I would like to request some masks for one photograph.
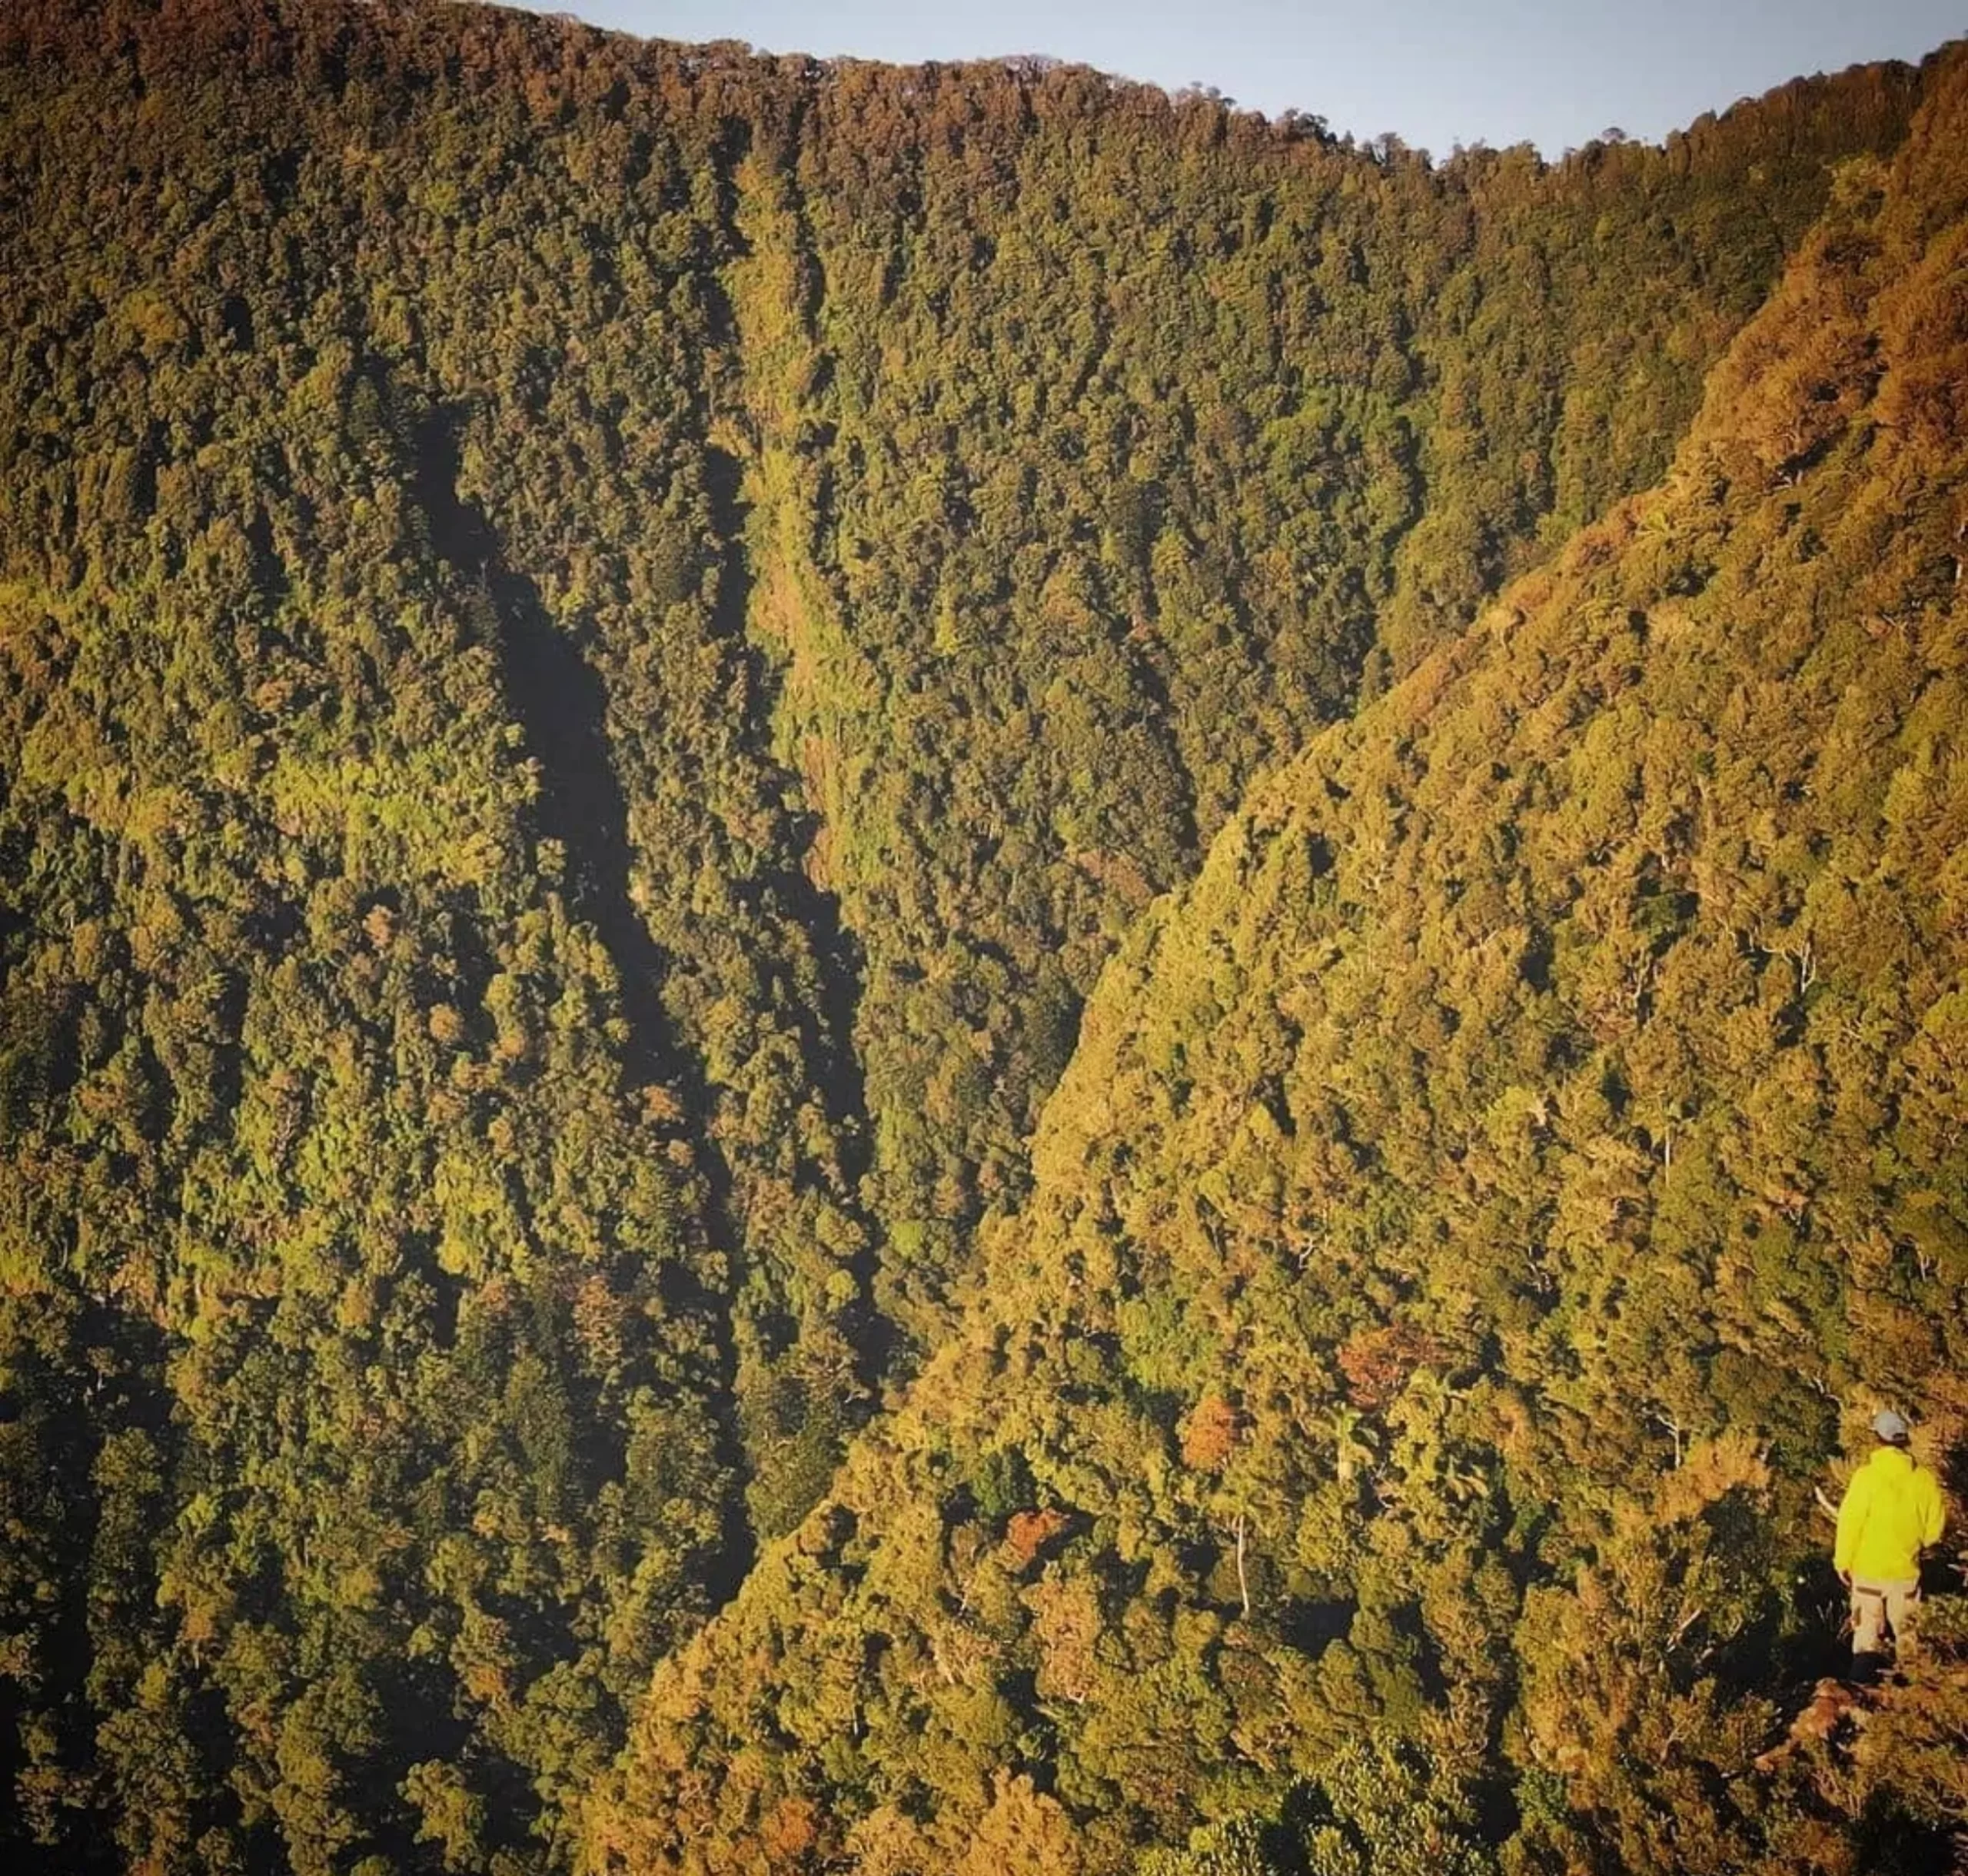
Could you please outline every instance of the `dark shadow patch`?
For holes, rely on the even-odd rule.
[[[218,1037],[214,1051],[211,1074],[212,1112],[228,1131],[238,1112],[243,1092],[245,1053],[242,1036],[249,999],[250,979],[244,971],[227,973],[213,1016]]]
[[[570,900],[578,915],[594,926],[615,963],[631,1038],[624,1052],[624,1068],[643,1080],[655,1080],[670,1068],[677,1052],[667,1047],[667,1019],[658,996],[663,960],[635,909],[630,892],[632,851],[627,800],[610,757],[604,683],[574,642],[554,624],[531,579],[510,567],[483,514],[457,495],[459,413],[440,411],[417,425],[412,444],[414,490],[437,555],[476,587],[476,609],[499,654],[508,700],[542,772],[538,830],[565,850]]]
[[[1345,1638],[1349,1632],[1356,1606],[1350,1601],[1292,1600],[1278,1607],[1274,1618],[1282,1639],[1296,1651],[1311,1658],[1318,1656],[1331,1642]]]
[[[291,584],[284,560],[279,553],[268,512],[264,506],[257,507],[244,532],[252,557],[252,577],[256,591],[269,610],[278,607],[287,598]]]
[[[533,580],[510,565],[484,513],[457,493],[462,410],[434,410],[414,426],[411,442],[414,489],[437,555],[471,587],[481,627],[498,656],[509,700],[542,773],[537,830],[563,849],[570,906],[593,927],[615,964],[629,1036],[620,1056],[629,1081],[676,1086],[700,1142],[707,1143],[710,1102],[696,1063],[676,1043],[660,995],[666,963],[630,896],[633,853],[627,797],[612,763],[607,729],[606,684],[575,642],[554,624]],[[719,1350],[720,1459],[738,1480],[748,1477],[736,1404],[736,1354],[730,1335],[729,1298],[710,1296],[699,1280],[667,1266],[659,1278],[669,1301],[684,1301],[713,1335]],[[740,1494],[726,1501],[722,1552],[706,1572],[705,1587],[716,1607],[731,1599],[750,1570],[756,1548]],[[704,1209],[716,1241],[734,1248],[743,1241],[733,1222],[730,1173],[713,1146],[700,1155],[707,1190]],[[472,920],[462,915],[453,921],[454,954],[466,980],[489,970]]]
[[[256,328],[250,303],[241,294],[231,294],[224,301],[221,311],[221,327],[233,351],[241,354],[251,353],[255,348]]]
[[[115,1435],[140,1432],[148,1437],[158,1469],[151,1477],[160,1495],[176,1461],[171,1406],[161,1382],[167,1352],[163,1335],[151,1323],[70,1291],[49,1305],[50,1320],[63,1319],[59,1351],[46,1344],[16,1361],[12,1371],[7,1416],[25,1447],[37,1450],[44,1463],[38,1479],[19,1481],[32,1492],[51,1598],[35,1608],[29,1634],[38,1632],[35,1678],[0,1678],[0,1788],[12,1795],[28,1766],[21,1723],[31,1711],[55,1738],[60,1765],[81,1768],[95,1763],[97,1729],[105,1718],[94,1631],[107,1605],[129,1610],[133,1623],[155,1604],[157,1586],[148,1537],[158,1506],[145,1495],[116,1506],[119,1525],[146,1512],[143,1539],[132,1532],[106,1556],[104,1547],[105,1491],[99,1463]],[[34,1843],[19,1813],[0,1810],[0,1851],[9,1870],[108,1871],[122,1867],[100,1814],[83,1808],[68,1814],[55,1844]],[[221,1786],[232,1744],[194,1739],[210,1785]]]
[[[1540,930],[1532,934],[1518,960],[1518,973],[1522,982],[1534,992],[1541,995],[1548,993],[1551,987],[1551,970],[1554,957],[1554,942],[1550,933]]]

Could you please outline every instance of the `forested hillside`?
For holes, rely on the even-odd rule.
[[[1662,487],[1613,508],[1385,697],[1261,784],[1218,836],[1198,882],[1149,910],[1106,973],[1037,1136],[1031,1202],[992,1230],[969,1310],[901,1408],[858,1440],[829,1499],[763,1558],[734,1605],[658,1675],[618,1788],[590,1812],[592,1868],[1105,1871],[1159,1841],[1156,1872],[1910,1870],[1942,1866],[1931,1824],[1968,1820],[1957,1754],[1968,1741],[1964,1605],[1937,1605],[1931,1659],[1874,1718],[1854,1765],[1805,1758],[1759,1776],[1788,1694],[1824,1655],[1835,1590],[1812,1495],[1881,1401],[1912,1403],[1939,1458],[1968,1420],[1968,1145],[1961,1099],[1968,1062],[1968,633],[1960,575],[1968,531],[1968,65],[1956,61],[1894,167],[1858,164],[1773,300],[1730,349]]]
[[[55,1868],[547,1871],[613,1844],[731,1867],[945,1868],[962,1854],[1105,1869],[1206,1818],[1338,1804],[1359,1842],[1401,1831],[1400,1778],[1431,1783],[1443,1831],[1580,1857],[1648,1795],[1580,1795],[1518,1631],[1571,1621],[1571,1572],[1653,1491],[1722,1536],[1747,1664],[1704,1712],[1746,1741],[1803,1641],[1774,1588],[1812,1544],[1807,1490],[1870,1389],[1943,1415],[1961,1248],[1959,694],[1946,689],[1960,550],[1958,64],[1801,81],[1654,148],[1422,157],[1038,62],[905,70],[639,42],[490,8],[344,0],[24,0],[0,32],[0,1849]]]

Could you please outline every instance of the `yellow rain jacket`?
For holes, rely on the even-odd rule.
[[[1946,1520],[1936,1475],[1898,1447],[1882,1445],[1853,1476],[1845,1494],[1837,1518],[1833,1566],[1840,1572],[1874,1582],[1900,1582],[1918,1578],[1920,1551],[1940,1540]]]

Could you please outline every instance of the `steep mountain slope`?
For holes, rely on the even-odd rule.
[[[427,554],[394,476],[334,416],[230,400],[210,527],[185,542],[117,539],[70,585],[15,578],[0,590],[0,810],[8,966],[0,996],[0,1272],[8,1758],[22,1783],[21,1826],[61,1838],[100,1804],[129,1863],[224,1868],[231,1821],[279,1822],[303,1864],[391,1830],[398,1781],[478,1733],[489,1753],[564,1778],[606,1741],[606,1711],[710,1598],[739,1520],[723,1257],[706,1241],[703,1186],[652,1100],[668,1053],[639,996],[545,866],[537,773],[515,755],[511,671],[466,592]],[[325,541],[276,582],[253,544],[318,517]],[[287,465],[278,487],[254,482],[255,457]],[[503,1825],[524,1834],[530,1794]]]
[[[1959,1450],[1968,1312],[1968,62],[1951,60],[1893,165],[1855,165],[1775,297],[1731,347],[1661,487],[1613,509],[1385,697],[1263,783],[1218,837],[1198,881],[1152,908],[1106,972],[1036,1143],[1031,1202],[995,1229],[961,1325],[899,1409],[859,1438],[829,1499],[763,1555],[736,1602],[657,1675],[619,1778],[590,1807],[585,1856],[594,1869],[1104,1871],[1208,1826],[1158,1871],[1414,1869],[1885,1870],[1929,1866],[1963,1718],[1942,1681],[1893,1695],[1887,1714],[1935,1755],[1752,1774],[1782,1693],[1830,1654],[1835,1596],[1811,1493],[1882,1400],[1915,1410],[1931,1455]]]
[[[1443,167],[1040,64],[905,72],[634,42],[494,9],[317,0],[22,0],[0,18],[0,1846],[58,1868],[538,1870],[567,1861],[573,1809],[614,1755],[653,1665],[733,1592],[759,1542],[799,1526],[878,1391],[936,1337],[980,1215],[1019,1199],[1029,1122],[1069,1050],[1081,993],[1151,894],[1183,877],[1252,775],[1381,685],[1577,514],[1654,474],[1707,371],[1823,205],[1836,163],[1894,148],[1926,75],[1887,67],[1790,87],[1657,151],[1598,148],[1553,171],[1513,152]]]
[[[1915,88],[1903,68],[1795,87],[1657,151],[1598,148],[1553,172],[1516,152],[1441,170],[1069,70],[978,67],[909,73],[652,45],[482,9],[129,2],[10,8],[10,275],[22,283],[8,553],[62,585],[121,531],[195,537],[218,511],[211,457],[234,384],[337,409],[383,454],[434,550],[517,648],[534,754],[589,891],[582,907],[677,1035],[677,1099],[711,1125],[713,1169],[745,1292],[739,1335],[756,1517],[778,1529],[819,1490],[860,1380],[869,1289],[926,1342],[971,1222],[1021,1189],[1025,1139],[1102,959],[1145,898],[1178,881],[1252,773],[1349,706],[1381,617],[1395,664],[1528,553],[1545,519],[1584,513],[1653,475],[1709,364],[1823,201],[1829,161],[1897,140]],[[582,773],[554,772],[563,730],[590,753]],[[276,561],[320,551],[306,531],[279,530]]]
[[[863,955],[853,1036],[865,1076],[882,1308],[927,1345],[979,1216],[1016,1202],[1029,1133],[1100,963],[1147,898],[1183,878],[1250,778],[1425,649],[1454,617],[1611,497],[1651,481],[1694,410],[1703,374],[1823,201],[1827,158],[1895,135],[1904,91],[1887,71],[1787,91],[1660,151],[1604,147],[1547,172],[1524,151],[1478,155],[1437,172],[1393,150],[1376,155],[1072,71],[884,72],[792,66],[779,122],[754,122],[732,217],[744,254],[728,271],[743,386],[723,434],[745,464],[756,625],[779,671],[778,738],[820,823],[809,867],[834,894]]]

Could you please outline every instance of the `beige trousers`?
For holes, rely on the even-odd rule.
[[[1851,1584],[1850,1602],[1853,1654],[1883,1655],[1887,1650],[1887,1635],[1889,1631],[1897,1653],[1903,1657],[1912,1653],[1913,1613],[1919,1600],[1920,1588],[1918,1578],[1889,1581],[1855,1576]]]

